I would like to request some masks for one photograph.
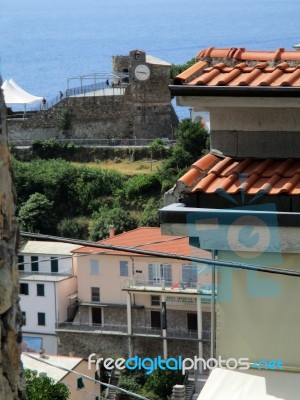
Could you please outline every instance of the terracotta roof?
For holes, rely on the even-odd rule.
[[[294,51],[287,51],[282,48],[275,51],[259,51],[247,50],[243,48],[235,48],[219,49],[212,47],[203,50],[198,53],[196,57],[198,61],[196,64],[177,76],[174,80],[174,84],[184,84],[190,86],[248,86],[253,87],[266,86],[283,87],[300,87],[300,52]]]
[[[285,193],[291,195],[300,195],[300,159],[293,159],[291,158],[283,160],[246,158],[241,160],[236,160],[230,157],[223,158],[212,154],[208,154],[193,164],[188,172],[178,180],[186,186],[186,192],[191,193],[200,192],[208,194],[216,193],[220,191],[225,191],[226,193],[233,194],[243,191],[250,195],[255,195],[259,193],[264,193],[270,195],[276,195]]]
[[[191,248],[189,244],[189,237],[162,235],[159,228],[153,227],[141,227],[136,229],[135,229],[98,242],[100,244],[105,244],[125,247],[129,247],[156,252],[161,252],[170,254],[191,256]],[[117,255],[132,255],[139,256],[138,254],[134,253],[90,247],[82,247],[74,251],[74,253],[95,253]],[[197,256],[205,258],[211,258],[211,254],[209,252],[199,249],[197,252]],[[193,248],[193,256],[196,255]]]

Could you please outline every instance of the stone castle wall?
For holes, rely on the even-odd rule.
[[[0,399],[6,400],[21,399],[25,398],[22,388],[20,374],[20,351],[22,315],[19,306],[19,289],[18,272],[16,258],[17,234],[17,223],[14,215],[15,207],[15,196],[10,172],[10,157],[7,145],[6,119],[4,103],[2,92],[0,89],[0,337],[1,341],[0,354]]]
[[[131,69],[129,56],[114,56],[113,61],[113,71],[116,75],[129,67],[130,80],[123,95],[86,96],[65,98],[48,110],[42,110],[32,115],[28,114],[28,118],[24,120],[8,119],[9,140],[14,143],[23,140],[40,140],[52,138],[63,139],[81,139],[132,138],[166,138],[173,139],[175,130],[178,125],[178,119],[171,103],[169,87],[170,66],[166,65],[148,64],[151,71],[150,78],[145,83],[134,79]],[[62,113],[67,110],[69,114],[70,126],[66,128],[61,127]]]

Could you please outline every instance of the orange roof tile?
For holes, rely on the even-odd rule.
[[[247,50],[243,48],[234,48],[220,49],[212,47],[198,52],[196,58],[200,61],[176,77],[174,81],[175,84],[185,84],[189,86],[246,86],[257,87],[261,86],[284,87],[295,87],[300,86],[300,52],[294,51],[290,51],[280,48],[275,51],[259,51]]]
[[[113,237],[102,240],[97,243],[102,244],[134,248],[141,250],[166,253],[174,255],[182,255],[191,256],[191,249],[188,237],[163,235],[161,233],[160,228],[152,227],[141,227],[136,229],[116,235]],[[82,247],[73,251],[75,253],[94,253],[116,255],[126,255],[133,256],[131,255],[146,257],[132,252],[126,252],[119,250],[112,250],[85,246],[87,247]],[[200,249],[197,252],[197,256],[205,258],[211,258],[211,254],[208,252]]]
[[[191,193],[200,192],[208,194],[212,194],[221,191],[234,194],[242,191],[250,195],[255,195],[261,192],[271,195],[277,195],[282,193],[286,193],[292,195],[300,195],[300,159],[293,159],[291,158],[282,160],[267,158],[269,159],[255,159],[249,158],[237,160],[230,157],[222,158],[211,154],[215,159],[213,165],[209,169],[204,172],[195,174],[195,180],[191,179],[193,175],[190,171],[194,170],[194,165],[179,181],[186,185],[185,193]]]

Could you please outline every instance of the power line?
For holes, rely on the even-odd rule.
[[[274,274],[300,277],[300,271],[280,268],[252,264],[240,263],[228,261],[212,259],[208,259],[194,256],[185,256],[172,253],[158,252],[157,251],[143,250],[133,247],[112,245],[94,242],[84,241],[76,239],[67,238],[35,233],[25,232],[21,232],[21,236],[31,238],[36,238],[46,240],[58,241],[73,244],[77,244],[83,247],[91,247],[118,251],[122,251],[130,253],[134,253],[147,256],[151,256],[170,259],[175,259],[192,262],[205,264],[214,266],[227,267],[238,269],[241,269],[253,271],[257,271]]]

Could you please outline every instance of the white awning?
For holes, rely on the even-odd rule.
[[[295,373],[282,371],[258,370],[247,370],[242,372],[235,370],[231,370],[216,368],[211,373],[197,400],[299,400],[300,392],[300,373]]]
[[[3,91],[4,99],[6,104],[21,104],[25,105],[27,104],[31,104],[38,101],[42,101],[43,97],[34,96],[27,92],[22,89],[13,79],[10,79],[5,81],[1,87]]]

